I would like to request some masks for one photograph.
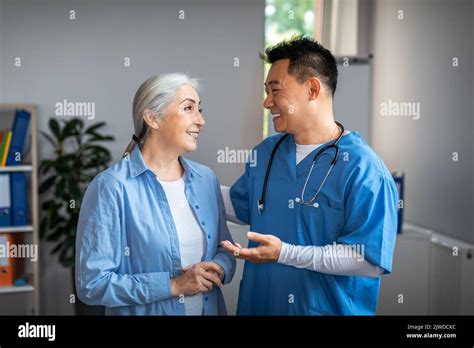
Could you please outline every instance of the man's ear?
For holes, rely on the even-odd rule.
[[[149,109],[145,109],[144,114],[144,120],[148,126],[149,127],[153,129],[157,129],[159,128],[159,124],[161,120],[161,118],[159,117],[150,110]]]
[[[307,80],[308,90],[308,94],[309,100],[316,100],[320,94],[322,86],[320,80],[315,77],[311,77]]]

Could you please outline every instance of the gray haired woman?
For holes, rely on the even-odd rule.
[[[76,284],[79,298],[89,305],[104,305],[108,315],[226,315],[226,310],[220,287],[231,280],[235,270],[235,259],[220,246],[221,241],[232,240],[225,221],[224,209],[218,181],[212,170],[201,164],[186,159],[183,155],[197,148],[198,139],[205,123],[200,106],[197,81],[182,74],[169,74],[148,78],[137,90],[133,103],[134,135],[124,154],[124,158],[94,178],[84,196],[77,230],[76,249]]]

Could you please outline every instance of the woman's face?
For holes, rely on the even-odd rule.
[[[170,104],[166,110],[166,114],[164,118],[160,123],[159,130],[160,135],[166,142],[170,146],[176,148],[179,154],[184,154],[188,152],[196,150],[197,146],[197,140],[204,125],[205,121],[201,113],[199,96],[194,88],[190,84],[185,84],[178,89],[175,100]]]

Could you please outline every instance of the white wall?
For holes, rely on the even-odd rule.
[[[200,79],[203,85],[201,97],[207,123],[199,144],[199,150],[188,157],[208,165],[215,169],[223,184],[231,184],[242,172],[244,164],[217,164],[217,150],[228,146],[232,149],[251,149],[262,137],[262,95],[263,65],[257,55],[263,48],[264,37],[264,0],[235,1],[202,0],[198,2],[182,0],[150,1],[101,0],[97,1],[4,0],[0,26],[3,42],[0,46],[0,73],[5,87],[0,97],[5,102],[37,103],[39,110],[39,130],[46,130],[48,119],[54,116],[55,104],[64,100],[96,103],[96,119],[87,122],[107,121],[108,131],[116,137],[116,142],[109,147],[117,160],[132,136],[131,106],[133,96],[139,84],[149,76],[161,73],[182,71]],[[42,314],[68,314],[73,312],[68,302],[71,286],[69,271],[62,268],[49,254],[50,246],[42,242],[41,265]],[[51,148],[40,138],[39,156],[43,159],[51,154]],[[16,56],[22,57],[22,68],[14,68],[11,63]],[[131,57],[132,67],[126,68],[123,63],[124,57]],[[69,20],[69,10],[76,10],[76,20]],[[178,20],[179,10],[185,10],[185,20]],[[240,67],[234,67],[234,57],[239,57]]]
[[[373,12],[371,49],[373,54],[372,75],[372,145],[380,154],[390,169],[406,173],[405,218],[413,223],[470,243],[474,243],[473,203],[474,191],[473,103],[473,17],[473,2],[469,0],[442,1],[438,0],[401,0],[383,1],[372,1]],[[406,117],[384,117],[380,115],[380,104],[389,100],[400,102],[421,102],[421,116],[419,120]],[[459,68],[452,67],[452,57],[459,57]],[[459,153],[459,161],[453,162],[453,152]],[[399,9],[403,11],[404,20],[397,19]]]

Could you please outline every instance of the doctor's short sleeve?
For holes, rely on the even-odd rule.
[[[232,204],[236,214],[236,217],[241,221],[247,224],[250,224],[250,214],[249,187],[249,165],[247,162],[244,174],[233,184],[230,190],[230,195]]]
[[[336,242],[355,246],[357,250],[363,253],[365,260],[384,269],[384,273],[390,273],[392,268],[392,262],[396,236],[398,215],[397,214],[398,193],[395,183],[391,177],[378,176],[371,180],[363,182],[355,182],[352,186],[346,198],[345,209],[345,227]]]

